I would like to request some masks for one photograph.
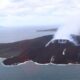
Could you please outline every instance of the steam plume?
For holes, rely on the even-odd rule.
[[[80,18],[78,14],[78,16],[76,15],[71,15],[73,16],[64,17],[63,25],[60,27],[59,27],[57,32],[55,34],[53,39],[52,37],[52,40],[47,43],[46,46],[50,45],[48,44],[50,43],[54,43],[54,40],[63,39],[68,40],[74,43],[75,45],[76,43],[71,36],[72,34],[75,35],[80,35],[80,22],[78,21]]]

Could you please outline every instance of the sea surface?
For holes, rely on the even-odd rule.
[[[6,66],[0,65],[0,80],[80,80],[80,65],[51,65],[53,64],[45,65],[38,65],[33,62],[27,62],[21,65],[15,66]]]

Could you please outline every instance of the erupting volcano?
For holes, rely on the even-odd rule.
[[[79,64],[80,62],[80,46],[78,45],[76,45],[72,42],[68,40],[64,39],[58,39],[54,40],[54,43],[50,43],[49,45],[45,47],[45,46],[53,37],[53,35],[47,35],[45,36],[29,40],[22,41],[14,43],[9,44],[11,45],[7,44],[4,44],[3,48],[4,47],[7,45],[9,45],[7,46],[11,49],[10,50],[14,49],[14,53],[15,52],[21,51],[18,53],[16,54],[18,55],[10,57],[11,56],[9,55],[13,53],[8,53],[7,56],[10,56],[8,57],[6,58],[8,59],[6,59],[2,62],[6,65],[13,65],[17,64],[16,65],[20,63],[22,63],[26,61],[31,61],[41,64],[53,63],[54,64],[65,64],[72,63],[77,64],[75,63]],[[1,56],[5,58],[6,56],[7,55],[0,55]],[[74,38],[73,39],[74,41]],[[21,47],[22,46],[24,47]]]

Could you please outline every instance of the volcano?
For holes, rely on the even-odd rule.
[[[54,64],[66,64],[70,63],[75,64],[79,64],[80,62],[80,46],[78,45],[76,45],[72,42],[68,40],[62,39],[54,40],[54,43],[50,43],[46,48],[45,46],[53,37],[53,35],[47,35],[45,36],[44,36],[28,40],[25,40],[17,42],[12,43],[0,44],[0,57],[2,58],[6,58],[3,62],[3,64],[8,65],[16,65],[20,63],[22,63],[26,61],[27,63],[27,61],[31,61],[41,64],[53,63]],[[80,39],[75,37],[77,36],[73,36],[73,40],[74,38],[76,42],[76,40],[79,42],[78,40]]]

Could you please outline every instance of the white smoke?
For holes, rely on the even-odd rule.
[[[71,15],[73,16],[68,16],[68,18],[64,17],[64,21],[63,25],[59,28],[54,37],[54,39],[64,39],[71,40],[72,38],[71,39],[71,34],[78,35],[80,34],[80,20],[79,22],[80,18],[80,17],[76,15]]]
[[[54,43],[54,40],[63,39],[68,40],[74,43],[75,44],[77,44],[73,39],[71,36],[72,35],[80,35],[80,16],[78,15],[69,15],[65,17],[64,16],[64,20],[62,26],[58,28],[58,29],[54,36],[46,45],[47,47],[50,43]]]

